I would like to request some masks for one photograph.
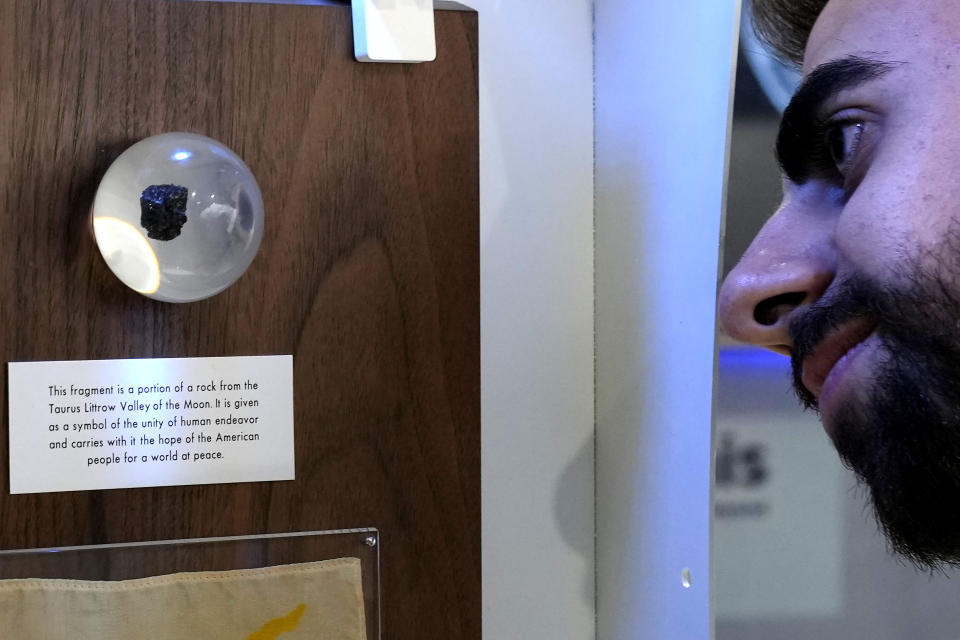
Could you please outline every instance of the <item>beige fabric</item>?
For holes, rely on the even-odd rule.
[[[359,559],[345,558],[320,562],[224,572],[182,573],[127,581],[35,580],[0,580],[0,637],[4,640],[193,640],[366,640]]]

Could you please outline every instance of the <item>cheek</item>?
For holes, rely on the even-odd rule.
[[[887,280],[902,272],[904,266],[938,270],[946,264],[960,264],[960,144],[954,149],[937,149],[922,140],[909,145],[910,152],[897,154],[895,159],[877,158],[864,181],[847,203],[838,221],[835,240],[840,261],[849,261],[851,268]]]
[[[872,175],[869,184],[866,179],[847,203],[838,219],[834,238],[840,271],[849,270],[886,281],[907,256],[917,241],[911,228],[911,216],[906,214],[905,199],[901,190],[888,181],[873,187]]]

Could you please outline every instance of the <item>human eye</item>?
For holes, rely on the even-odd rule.
[[[842,112],[822,123],[823,142],[820,146],[824,152],[820,162],[827,177],[843,188],[845,194],[848,199],[862,180],[870,164],[878,131],[878,121],[858,110]]]
[[[863,121],[847,120],[848,121],[833,122],[827,125],[825,146],[829,154],[833,167],[845,181],[849,173],[862,139],[865,125]]]
[[[852,196],[867,172],[882,132],[882,113],[862,107],[848,107],[820,116],[811,108],[785,113],[778,136],[776,149],[777,157],[786,178],[799,186],[810,180],[817,180],[837,187],[844,200]]]

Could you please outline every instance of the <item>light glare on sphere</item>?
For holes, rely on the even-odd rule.
[[[107,170],[96,193],[93,208],[93,229],[99,249],[111,270],[128,287],[151,298],[171,302],[189,302],[209,297],[227,288],[245,272],[258,250],[263,231],[263,205],[260,191],[250,170],[236,154],[215,140],[192,133],[168,133],[144,139],[124,151]]]

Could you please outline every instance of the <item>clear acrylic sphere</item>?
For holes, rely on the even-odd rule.
[[[263,231],[263,204],[260,190],[250,170],[236,154],[216,140],[195,134],[178,132],[152,136],[134,144],[120,155],[108,169],[99,186],[93,205],[93,229],[99,249],[111,270],[127,286],[148,297],[169,302],[189,302],[209,297],[227,288],[245,272],[259,248]]]

